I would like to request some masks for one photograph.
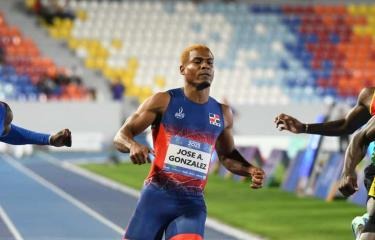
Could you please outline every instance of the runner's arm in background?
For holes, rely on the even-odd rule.
[[[369,104],[371,103],[373,91],[375,91],[371,88],[364,88],[358,96],[358,100],[356,104],[350,111],[345,118],[333,121],[326,122],[322,123],[316,123],[310,124],[302,123],[297,119],[289,115],[283,113],[278,115],[275,119],[276,126],[280,131],[285,130],[295,133],[301,133],[316,134],[328,136],[337,136],[351,134],[356,130],[365,124],[371,117],[369,110]]]
[[[17,126],[11,123],[9,134],[0,137],[0,141],[3,142],[14,145],[34,144],[41,145],[50,145],[58,147],[65,146],[71,147],[72,142],[70,129],[64,129],[53,135],[42,133],[36,132],[26,129]]]
[[[13,113],[11,109],[7,103],[0,101],[0,141],[10,144],[17,145],[31,144],[46,145],[50,145],[58,147],[65,146],[71,146],[72,142],[70,129],[64,129],[53,135],[41,133],[36,132],[22,128],[12,124],[13,118]]]

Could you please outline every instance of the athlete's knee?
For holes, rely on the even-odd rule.
[[[179,234],[174,236],[168,239],[171,240],[203,240],[203,237],[201,235],[192,233],[188,233],[184,234]]]
[[[375,215],[370,215],[369,218],[368,222],[365,225],[364,229],[362,233],[375,233]]]

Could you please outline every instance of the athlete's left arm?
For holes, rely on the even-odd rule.
[[[0,137],[0,141],[3,142],[14,145],[34,144],[41,145],[50,145],[58,147],[65,146],[71,147],[72,142],[71,137],[71,133],[69,129],[64,129],[53,135],[42,133],[35,132],[15,125],[11,123],[9,134]]]
[[[264,171],[261,169],[250,164],[239,152],[234,146],[233,131],[233,115],[231,110],[229,106],[223,104],[222,107],[224,119],[225,126],[223,131],[219,137],[216,143],[216,150],[218,154],[219,159],[224,166],[230,171],[235,174],[243,176],[252,177],[252,181],[251,188],[261,188],[264,177]]]

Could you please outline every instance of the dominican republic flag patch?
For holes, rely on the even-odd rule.
[[[221,126],[220,116],[218,114],[210,113],[209,114],[209,123],[212,125],[214,125],[218,127],[222,127]]]

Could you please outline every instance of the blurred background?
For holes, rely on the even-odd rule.
[[[272,121],[280,113],[287,113],[304,122],[312,123],[343,118],[354,104],[361,89],[375,84],[375,4],[371,1],[323,1],[179,0],[0,0],[0,100],[8,103],[14,112],[14,124],[33,130],[52,133],[67,127],[73,132],[73,148],[47,148],[31,146],[13,146],[1,144],[0,187],[0,239],[119,239],[128,221],[149,166],[131,166],[127,155],[116,152],[111,144],[114,135],[126,118],[148,97],[157,92],[182,86],[183,80],[179,73],[179,57],[184,48],[195,43],[207,44],[215,56],[215,77],[210,94],[220,101],[231,105],[235,115],[234,131],[236,144],[245,157],[265,169],[267,176],[264,190],[254,191],[248,188],[248,180],[228,173],[213,156],[206,194],[209,216],[206,239],[353,239],[350,224],[354,216],[365,214],[366,191],[363,185],[363,171],[373,151],[372,145],[358,169],[359,191],[346,201],[337,191],[337,183],[340,177],[344,153],[351,136],[327,137],[279,132]],[[144,144],[151,144],[148,130],[137,139]]]

